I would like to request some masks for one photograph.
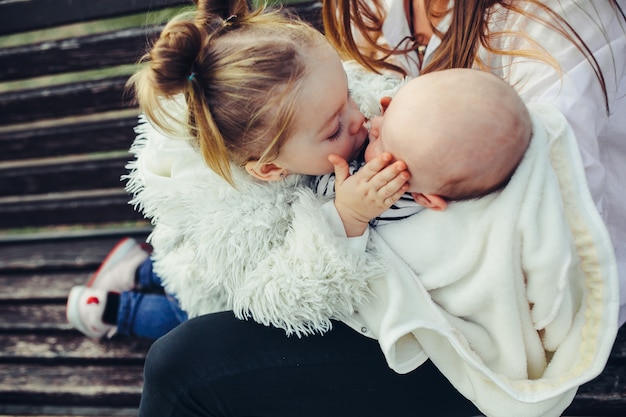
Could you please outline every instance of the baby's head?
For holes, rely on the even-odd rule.
[[[409,189],[418,203],[434,209],[446,208],[446,202],[464,200],[480,197],[500,189],[505,186],[523,157],[531,136],[531,120],[526,106],[512,87],[491,73],[468,69],[451,69],[426,74],[412,80],[400,89],[383,116],[373,119],[369,144],[364,155],[368,161],[382,152],[391,153],[394,158],[405,161],[410,172]]]

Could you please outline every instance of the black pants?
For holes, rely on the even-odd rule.
[[[156,342],[149,351],[145,367],[145,382],[140,410],[141,417],[233,416],[246,417],[268,416],[313,417],[474,416],[481,414],[467,400],[458,393],[429,361],[411,373],[404,375],[397,374],[388,368],[377,342],[361,335],[339,322],[334,322],[334,329],[322,336],[286,337],[284,331],[237,319],[230,312],[203,316],[187,321]]]

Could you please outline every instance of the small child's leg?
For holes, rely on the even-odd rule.
[[[137,269],[136,278],[136,288],[144,292],[164,294],[164,290],[161,282],[161,278],[153,271],[153,263],[151,258],[147,258],[141,263]]]
[[[138,268],[144,261],[149,260],[149,252],[144,246],[139,244],[132,238],[125,238],[118,242],[109,253],[98,269],[89,279],[86,285],[73,287],[70,292],[66,307],[66,315],[68,322],[87,336],[98,339],[105,336],[111,337],[116,331],[115,323],[111,319],[111,309],[117,310],[107,300],[117,294],[134,288]],[[102,320],[104,315],[109,320]],[[109,309],[105,309],[108,304]]]
[[[155,340],[164,335],[174,328],[179,324],[187,319],[186,313],[179,308],[176,302],[172,302],[169,296],[161,294],[150,294],[134,291],[121,293],[117,320],[118,332],[120,334],[142,337]]]

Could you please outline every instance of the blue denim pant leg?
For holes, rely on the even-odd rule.
[[[164,335],[188,318],[186,312],[181,309],[175,297],[165,293],[159,276],[153,271],[151,258],[140,265],[137,271],[137,290],[123,292],[120,296],[117,325],[119,334],[137,336],[155,340]]]
[[[180,308],[176,299],[172,296],[161,294],[153,294],[134,291],[128,291],[120,294],[120,302],[117,325],[119,334],[142,337],[155,340],[164,335],[181,323],[187,319],[187,314]]]
[[[146,291],[162,291],[163,287],[161,279],[153,270],[153,261],[149,256],[138,268],[136,274],[136,283],[137,288]]]

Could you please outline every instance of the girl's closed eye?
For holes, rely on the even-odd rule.
[[[337,129],[330,137],[326,138],[331,141],[335,141],[336,140],[342,135],[343,131],[343,123],[339,122],[339,124]]]

